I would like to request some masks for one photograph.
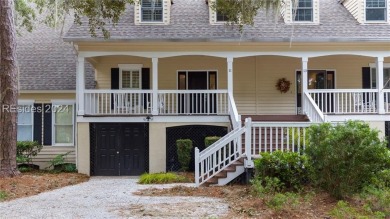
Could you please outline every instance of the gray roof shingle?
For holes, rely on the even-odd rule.
[[[21,90],[75,90],[76,84],[76,74],[77,56],[75,51],[70,43],[63,42],[60,32],[50,28],[43,24],[37,24],[32,32],[22,31],[20,36],[17,37],[17,54],[19,69],[19,82]],[[93,88],[94,84],[94,75],[92,67],[87,61],[86,64],[86,88]],[[70,25],[65,25],[65,30],[69,29]]]
[[[320,25],[287,25],[280,16],[276,16],[270,11],[267,16],[265,11],[260,11],[256,17],[254,26],[246,26],[242,34],[239,33],[238,29],[231,26],[221,25],[210,25],[209,20],[208,7],[204,0],[175,0],[171,8],[171,21],[169,25],[135,25],[133,6],[130,6],[115,27],[109,25],[108,29],[111,35],[110,40],[131,40],[135,41],[139,40],[168,41],[273,41],[277,42],[282,41],[300,41],[304,42],[355,41],[390,41],[390,24],[372,24],[366,25],[358,23],[345,7],[336,0],[320,0]],[[101,34],[95,39],[91,37],[88,31],[88,23],[85,19],[82,25],[74,24],[64,37],[64,41],[103,40]]]

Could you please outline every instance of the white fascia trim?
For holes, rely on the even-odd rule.
[[[19,93],[55,93],[53,94],[62,93],[76,93],[76,90],[20,90]]]
[[[371,121],[378,121],[382,122],[390,120],[389,119],[390,114],[385,114],[377,115],[379,114],[376,114],[372,115],[326,115],[327,121],[330,122],[345,122],[349,120],[353,120],[366,121],[366,122]]]
[[[195,116],[150,116],[151,118],[148,122],[146,119],[146,114],[145,116],[129,117],[89,117],[77,116],[77,123],[86,122],[90,123],[94,122],[111,123],[147,123],[145,122],[154,123],[170,123],[168,122],[177,123],[200,123],[198,124],[205,123],[230,123],[229,116]]]
[[[51,103],[55,105],[71,105],[76,103],[77,102],[73,99],[54,99],[56,100],[51,100]]]
[[[118,64],[118,68],[120,68],[122,70],[131,70],[136,69],[140,69],[144,66],[141,64]]]
[[[372,68],[376,68],[376,63],[369,63],[369,67]],[[385,68],[390,68],[390,63],[384,63],[383,66]]]
[[[304,57],[312,58],[316,57],[338,55],[343,55],[375,57],[381,56],[386,57],[390,57],[390,51],[312,51],[304,52],[300,51],[292,52],[281,51],[267,52],[234,52],[236,51],[228,52],[203,52],[199,51],[171,52],[137,52],[115,51],[101,51],[97,52],[89,51],[83,51],[79,55],[86,58],[90,57],[103,56],[121,55],[128,56],[137,56],[147,58],[165,58],[179,56],[199,55],[216,57],[225,58],[230,57],[234,58],[238,58],[256,56],[264,56],[268,55],[277,56],[283,56],[299,58]]]
[[[18,105],[33,105],[35,102],[35,100],[18,100]]]

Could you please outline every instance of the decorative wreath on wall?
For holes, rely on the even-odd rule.
[[[278,80],[275,86],[281,93],[285,93],[289,91],[291,83],[291,82],[286,79],[286,78],[282,78]]]

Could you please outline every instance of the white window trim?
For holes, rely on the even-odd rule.
[[[30,106],[31,120],[31,127],[32,125],[31,134],[31,141],[34,141],[34,113],[32,109],[35,102],[34,100],[18,100],[18,107],[21,106]],[[17,122],[17,126],[19,125]]]
[[[164,0],[162,0],[162,20],[160,21],[144,21],[142,18],[142,0],[140,0],[139,3],[139,20],[140,24],[165,24],[164,15]]]
[[[385,14],[385,20],[369,20],[368,22],[366,14],[367,10],[365,9],[367,9],[366,5],[366,0],[364,0],[364,8],[363,6],[364,14],[364,22],[368,24],[384,24],[388,23],[389,17],[388,19],[389,11],[388,2],[389,1],[385,0],[385,9],[386,7]]]
[[[119,89],[122,90],[138,90],[142,89],[142,69],[143,65],[141,64],[118,64],[119,70]],[[127,69],[127,71],[138,70],[140,74],[139,81],[139,88],[123,88],[122,85],[122,71],[126,71]]]
[[[51,113],[52,117],[52,146],[60,146],[58,147],[65,146],[74,146],[75,138],[75,107],[76,101],[74,100],[53,100],[51,101],[52,105]],[[54,143],[56,142],[55,135],[55,113],[53,109],[53,105],[72,105],[72,132],[73,134],[72,143]]]

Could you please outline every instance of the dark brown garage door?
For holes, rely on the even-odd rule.
[[[126,175],[140,175],[146,171],[146,162],[147,162],[145,154],[146,150],[144,124],[142,123],[128,123],[124,124],[100,123],[95,125],[95,138],[96,138],[94,151],[93,166],[93,175],[115,176]]]

